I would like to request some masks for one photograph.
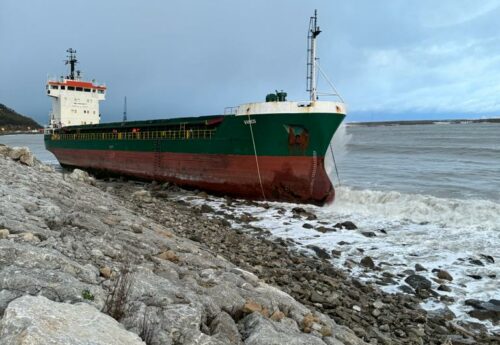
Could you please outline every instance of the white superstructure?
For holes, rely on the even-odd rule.
[[[75,54],[77,52],[69,48],[68,53],[70,54],[66,63],[71,65],[70,74],[64,78],[62,77],[57,80],[52,79],[47,81],[47,94],[52,100],[52,109],[49,115],[49,127],[55,128],[75,125],[98,124],[100,120],[99,102],[105,99],[106,86],[82,80],[78,70],[75,76],[74,67],[77,61]]]

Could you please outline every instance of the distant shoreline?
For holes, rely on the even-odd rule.
[[[384,121],[379,121],[357,122],[348,122],[347,125],[352,126],[386,126],[409,125],[421,125],[444,124],[458,124],[481,123],[500,123],[500,118],[491,118],[487,119],[465,119],[443,120],[406,120]]]
[[[15,131],[13,132],[0,132],[0,136],[9,135],[13,135],[30,134],[35,135],[40,134],[44,134],[38,131],[35,132],[31,131]]]

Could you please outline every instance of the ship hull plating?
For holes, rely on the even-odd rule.
[[[317,204],[321,205],[332,201],[334,197],[334,189],[324,168],[324,157],[290,157],[262,156],[258,158],[260,178],[256,168],[257,164],[255,156],[233,155],[218,155],[142,152],[58,149],[51,150],[62,165],[81,168],[92,171],[109,173],[162,182],[170,182],[181,186],[209,191],[219,195],[225,195],[260,200],[296,202]]]

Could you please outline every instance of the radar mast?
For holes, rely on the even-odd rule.
[[[310,100],[315,102],[318,98],[317,91],[317,67],[316,60],[317,62],[316,51],[316,42],[317,36],[322,32],[317,24],[317,10],[314,11],[314,16],[310,18],[309,28],[308,33],[308,42],[307,51],[308,55],[307,68],[307,90],[310,94]]]
[[[78,61],[76,57],[76,50],[69,48],[66,52],[68,53],[67,60],[65,60],[65,64],[68,65],[69,63],[70,67],[70,73],[66,78],[66,79],[75,80],[75,65],[76,65]],[[77,71],[78,77],[80,76],[80,71]]]

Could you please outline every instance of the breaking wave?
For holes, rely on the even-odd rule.
[[[340,212],[346,214],[354,214],[392,221],[411,223],[429,223],[444,227],[464,227],[488,230],[500,230],[500,204],[489,200],[471,199],[467,200],[440,198],[428,195],[404,193],[392,191],[359,190],[344,186],[336,189],[336,198],[334,203],[328,206],[332,212]]]

